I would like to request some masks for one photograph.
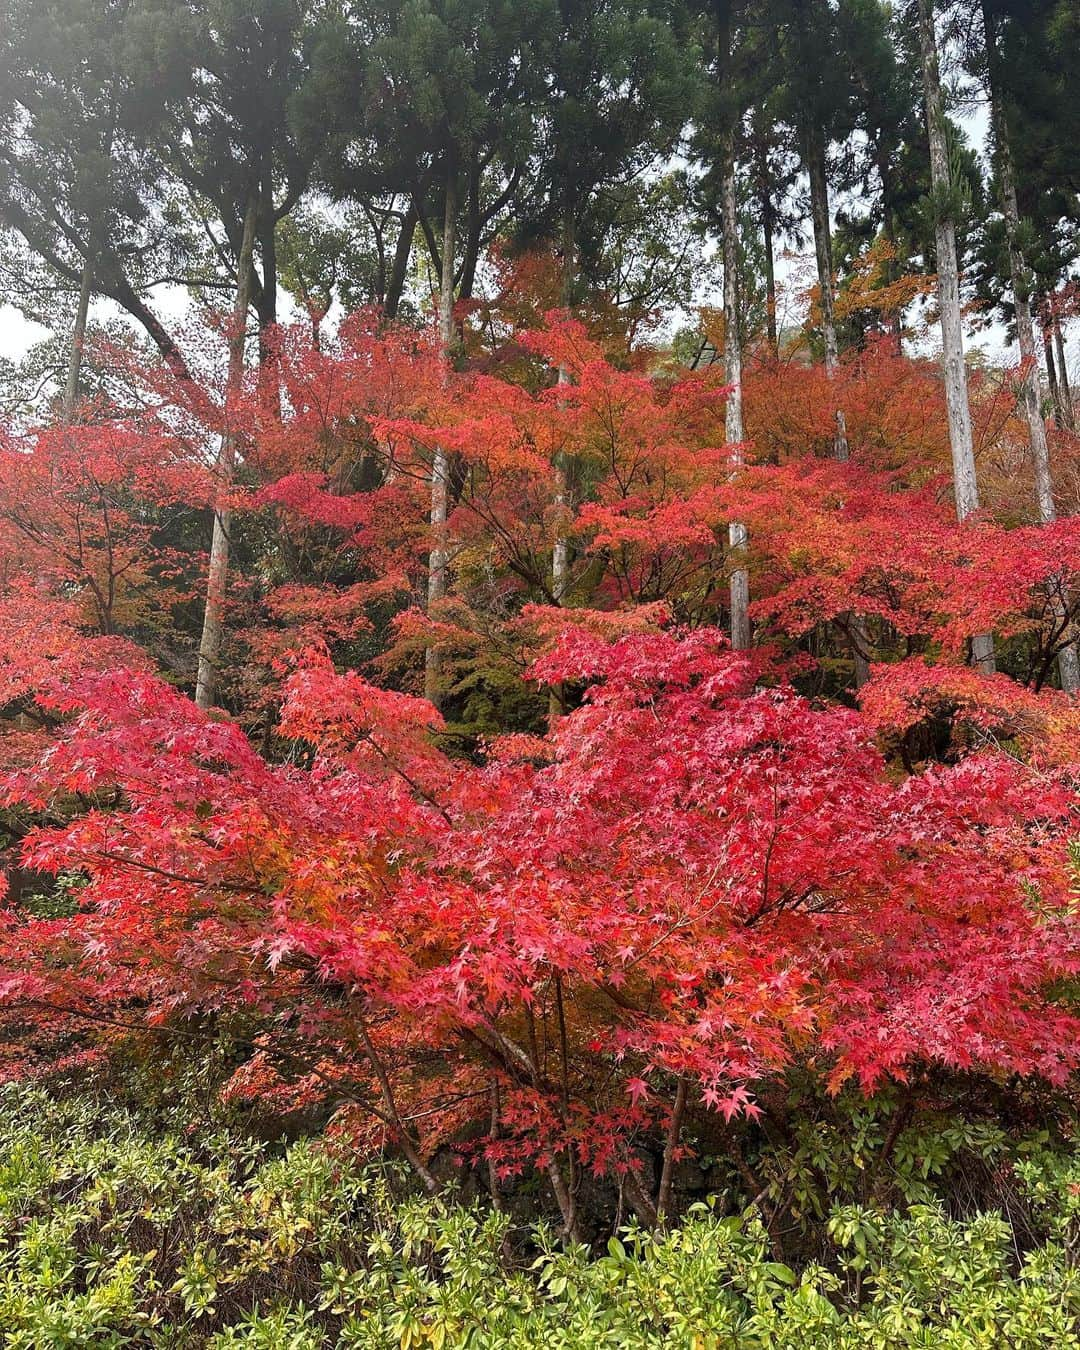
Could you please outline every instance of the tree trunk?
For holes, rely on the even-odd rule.
[[[552,596],[556,604],[562,605],[570,584],[570,547],[566,524],[572,509],[573,467],[568,455],[560,452],[555,459],[555,534],[552,549]],[[562,307],[568,314],[572,307],[576,274],[576,216],[573,202],[569,201],[563,207],[561,238],[562,262],[560,299]],[[563,714],[566,708],[564,687],[560,684],[551,688],[549,695],[549,726],[553,726]],[[563,386],[570,384],[570,371],[561,364],[558,370],[558,385]]]
[[[72,421],[77,407],[89,308],[93,281],[93,259],[88,256],[83,265],[79,295],[71,345],[65,391],[62,406],[62,422],[68,426]]]
[[[988,90],[996,145],[1002,209],[1006,227],[1011,285],[1021,363],[1021,382],[1019,397],[1028,426],[1036,498],[1040,517],[1045,522],[1056,519],[1048,442],[1042,412],[1043,394],[1035,343],[1030,301],[1030,278],[1019,244],[1020,222],[1014,170],[1005,109],[1002,103],[994,26],[987,4],[982,0],[989,73]]]
[[[100,216],[90,224],[87,236],[87,250],[81,273],[79,294],[62,409],[62,421],[67,426],[73,419],[78,402],[90,302],[105,229],[104,217]],[[109,167],[106,171],[106,185],[111,171],[117,111],[116,89],[114,84],[110,101],[107,121],[102,140],[103,160]]]
[[[254,197],[247,203],[240,251],[237,262],[237,288],[229,340],[229,354],[224,413],[225,422],[216,468],[216,498],[202,636],[199,651],[195,702],[204,709],[212,706],[219,667],[224,628],[224,617],[229,561],[231,513],[228,503],[236,463],[236,434],[230,420],[243,385],[247,315],[251,297],[252,260],[258,215],[258,203]]]
[[[833,271],[828,189],[824,146],[818,128],[812,127],[806,131],[806,161],[810,184],[812,217],[821,309],[826,371],[831,379],[839,366],[838,346],[834,314]],[[835,411],[834,458],[845,462],[850,456],[843,410],[838,407]]]
[[[446,595],[449,554],[446,528],[449,494],[449,462],[445,447],[437,446],[434,453],[431,472],[430,519],[433,541],[429,557],[428,593],[427,597],[429,613]],[[439,310],[439,339],[445,375],[448,379],[454,343],[453,312],[454,307],[457,206],[456,165],[451,161],[447,169],[442,247]],[[425,694],[437,706],[440,699],[441,652],[434,646],[429,646],[426,653],[425,672]]]
[[[482,188],[482,171],[477,152],[474,148],[468,174],[468,187],[465,208],[465,226],[462,243],[462,264],[459,282],[459,294],[462,299],[471,298],[475,284],[476,272],[481,252],[483,220],[480,196]]]
[[[399,229],[392,266],[390,272],[383,307],[385,319],[394,320],[397,316],[408,272],[408,266],[417,224],[417,211],[415,203],[410,199]]]
[[[891,207],[886,207],[884,213],[883,232],[892,252],[886,266],[886,282],[891,284],[899,280],[901,270],[897,256],[897,233],[895,213]],[[903,316],[900,309],[895,309],[888,317],[896,355],[903,357]],[[879,174],[884,184],[887,180],[888,168],[883,162],[879,167]]]
[[[276,248],[276,222],[272,177],[267,172],[261,185],[258,220],[256,229],[261,267],[261,285],[254,292],[254,275],[252,281],[259,326],[258,370],[260,406],[279,420],[281,415],[281,394],[277,340],[274,332],[277,324],[278,268]]]
[[[952,186],[940,77],[932,0],[918,0],[920,51],[930,153],[932,186],[935,200],[935,236],[943,351],[943,365],[957,517],[962,521],[979,508],[979,501],[963,341],[955,225],[952,215]],[[993,639],[989,634],[976,634],[971,639],[973,663],[986,672],[994,671]]]
[[[261,285],[257,307],[260,326],[260,334],[277,324],[277,284],[276,224],[272,185],[268,179],[262,186],[258,227],[259,253],[261,264]],[[264,360],[264,348],[260,343],[260,361]]]
[[[143,301],[132,285],[120,271],[116,270],[107,285],[101,284],[101,292],[113,299],[134,318],[139,322],[154,343],[173,376],[181,383],[189,386],[194,383],[192,375],[179,346],[157,317]]]
[[[1057,375],[1052,334],[1045,322],[1042,322],[1042,337],[1049,389],[1053,408],[1054,421],[1058,431],[1066,428],[1064,409],[1060,386]]]
[[[763,235],[765,280],[766,284],[766,316],[768,344],[773,359],[779,359],[778,333],[777,329],[775,263],[774,214],[770,190],[767,149],[762,145],[759,149],[758,176]]]
[[[813,226],[821,308],[826,372],[831,380],[839,367],[838,345],[834,314],[833,269],[830,214],[825,152],[818,129],[812,126],[806,136],[806,160],[810,183]],[[869,665],[863,649],[869,645],[863,620],[856,616],[849,616],[856,688],[861,688],[869,678]],[[833,455],[836,460],[846,463],[850,454],[844,411],[837,406],[834,413],[835,426]]]
[[[734,146],[734,131],[728,130],[724,135],[722,147],[722,239],[724,292],[724,350],[725,382],[728,387],[725,422],[725,437],[730,449],[732,472],[737,474],[743,465],[743,443],[745,439],[742,403],[742,359],[738,288],[739,243]],[[736,651],[750,648],[751,636],[749,613],[749,576],[744,563],[749,534],[744,523],[733,521],[729,524],[729,547],[738,564],[730,577],[731,644]]]
[[[1077,429],[1075,408],[1073,402],[1066,354],[1059,319],[1055,317],[1054,324],[1054,339],[1058,369],[1058,375],[1066,428],[1075,433]]]
[[[569,581],[569,543],[565,531],[564,515],[570,509],[570,466],[565,456],[561,455],[556,458],[556,509],[558,517],[552,557],[552,593],[557,603],[561,603]],[[569,205],[564,209],[562,225],[562,255],[561,302],[563,309],[569,313],[572,303],[575,273],[576,233],[573,207]],[[570,384],[570,374],[565,366],[559,366],[558,381],[560,386]]]
[[[685,1115],[688,1095],[687,1083],[685,1077],[679,1077],[663,1157],[663,1161],[656,1205],[656,1227],[663,1230],[667,1225],[671,1208],[675,1166],[675,1154],[679,1147],[683,1120]]]

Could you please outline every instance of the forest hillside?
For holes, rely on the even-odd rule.
[[[1080,305],[1080,10],[1069,0],[0,0],[0,550],[0,1340],[12,1346],[1080,1347],[1080,651],[1080,401],[1074,393]]]

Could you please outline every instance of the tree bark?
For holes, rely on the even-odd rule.
[[[1056,519],[1047,434],[1042,414],[1043,392],[1035,344],[1030,299],[1030,279],[1019,243],[1020,221],[1014,170],[1006,115],[1000,87],[995,28],[987,4],[982,0],[989,73],[988,87],[992,122],[995,136],[1002,209],[1006,227],[1011,287],[1013,293],[1015,322],[1021,361],[1021,381],[1019,397],[1028,426],[1036,498],[1040,517],[1045,522]]]
[[[93,281],[93,261],[89,256],[84,260],[69,359],[65,390],[62,406],[62,423],[68,426],[73,420],[78,401],[89,308]]]
[[[725,438],[730,449],[732,473],[737,474],[744,464],[743,445],[745,439],[742,400],[742,359],[738,277],[739,245],[734,144],[734,130],[730,129],[724,133],[722,145],[722,241],[724,288],[724,352],[725,382],[728,387],[725,415]],[[749,578],[745,563],[748,533],[744,523],[733,521],[729,525],[729,547],[738,562],[729,582],[732,648],[736,650],[747,650],[752,642],[749,614]]]
[[[822,318],[826,373],[831,380],[839,367],[838,343],[834,315],[833,265],[830,214],[825,151],[818,128],[810,127],[806,136],[806,160],[810,183],[813,226]],[[869,678],[869,665],[863,649],[869,645],[864,621],[857,616],[849,616],[856,688],[861,688]],[[846,462],[850,455],[845,416],[841,408],[836,406],[833,455],[837,461]]]
[[[567,528],[567,519],[572,509],[573,467],[568,456],[560,451],[554,461],[555,479],[555,532],[552,550],[552,593],[555,603],[562,605],[570,584],[570,546]],[[572,307],[576,274],[576,259],[577,241],[574,203],[568,200],[563,207],[561,237],[562,262],[560,299],[563,310],[569,313]],[[553,726],[567,709],[563,684],[551,687],[549,695],[549,726]],[[571,377],[566,365],[560,365],[557,378],[559,386],[569,385]]]
[[[167,366],[177,380],[186,385],[193,385],[193,377],[179,346],[158,318],[138,294],[127,278],[118,272],[109,287],[102,285],[101,292],[114,300],[140,323],[157,348]]]
[[[935,199],[935,238],[938,273],[938,294],[943,347],[943,365],[957,517],[961,522],[980,508],[964,352],[955,225],[951,198],[953,189],[949,160],[932,0],[918,0],[920,55],[930,153],[932,186]],[[985,672],[994,672],[994,644],[990,634],[978,634],[971,637],[972,662]]]
[[[675,1156],[683,1126],[683,1117],[686,1113],[687,1086],[686,1079],[680,1079],[675,1091],[675,1100],[671,1108],[671,1121],[664,1144],[664,1161],[660,1171],[660,1186],[656,1193],[656,1228],[666,1228],[668,1217],[671,1213],[671,1198],[675,1180]]]
[[[1044,320],[1041,324],[1044,355],[1046,364],[1048,382],[1053,409],[1054,421],[1058,430],[1066,429],[1064,410],[1060,387],[1057,375],[1052,334]]]
[[[887,207],[884,212],[883,231],[886,239],[893,253],[886,266],[886,280],[890,284],[900,279],[901,269],[896,255],[897,245],[897,232],[895,214],[891,207]],[[889,324],[893,339],[895,352],[898,357],[903,357],[903,318],[901,310],[897,309],[889,315]],[[888,167],[882,162],[879,166],[879,174],[883,183],[887,181]]]
[[[839,364],[837,335],[835,326],[831,230],[825,152],[820,133],[815,126],[806,130],[806,163],[810,183],[812,216],[825,352],[825,368],[830,379],[834,376]],[[845,462],[850,456],[843,410],[838,407],[835,411],[834,458]]]
[[[767,179],[761,188],[761,201],[766,292],[766,313],[767,335],[770,352],[774,360],[779,359],[779,348],[777,322],[777,309],[775,267],[775,245],[773,211]]]
[[[199,651],[195,701],[203,709],[212,707],[219,668],[224,629],[224,615],[229,563],[231,512],[228,502],[234,476],[237,445],[236,432],[230,421],[236,400],[242,389],[245,364],[245,345],[247,318],[251,297],[252,261],[258,214],[258,203],[254,196],[247,203],[240,251],[237,261],[237,288],[232,317],[224,413],[225,422],[216,468],[216,497],[203,627]]]
[[[446,596],[449,555],[446,527],[449,495],[449,459],[444,447],[436,446],[433,457],[430,484],[430,522],[433,538],[429,559],[428,591],[427,598],[429,611]],[[453,314],[454,305],[457,210],[457,177],[455,164],[451,159],[447,169],[445,195],[439,306],[439,339],[445,377],[448,378],[454,343]],[[427,648],[425,664],[425,694],[436,706],[440,702],[441,652],[433,645]]]
[[[383,310],[385,319],[392,320],[397,317],[408,272],[408,265],[412,250],[417,222],[417,212],[415,203],[410,199],[401,223],[396,243],[395,251],[384,299]]]
[[[662,1169],[656,1205],[656,1226],[661,1229],[666,1227],[671,1207],[673,1188],[675,1161],[675,1154],[680,1144],[681,1131],[687,1103],[688,1092],[686,1078],[680,1077],[678,1081],[671,1118],[664,1149]]]
[[[1057,358],[1059,384],[1060,388],[1066,428],[1075,433],[1077,429],[1075,408],[1073,402],[1066,354],[1059,318],[1054,318],[1054,341]]]
[[[459,293],[462,299],[471,298],[475,284],[476,272],[482,247],[483,214],[481,204],[483,166],[474,147],[469,165],[467,193],[465,207],[465,224],[462,243],[462,262],[459,283]]]
[[[552,558],[552,593],[560,604],[569,582],[569,543],[562,518],[570,506],[570,467],[564,454],[556,458],[556,508],[558,515]],[[563,213],[561,246],[562,251],[561,305],[568,313],[572,304],[575,275],[576,233],[573,207],[568,204]],[[570,384],[570,374],[566,367],[561,365],[558,371],[558,385],[563,386]]]
[[[766,294],[766,322],[768,346],[774,361],[779,355],[777,320],[775,265],[775,212],[772,200],[772,186],[765,129],[755,126],[755,183],[762,224]]]

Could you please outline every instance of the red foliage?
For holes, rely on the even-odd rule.
[[[340,1090],[376,1064],[392,1086],[375,1108],[391,1122],[402,1100],[436,1102],[495,1073],[508,1094],[499,1157],[521,1161],[567,1150],[600,1173],[626,1166],[632,1132],[662,1117],[674,1079],[688,1078],[706,1104],[729,1114],[753,1108],[754,1086],[798,1057],[869,1088],[922,1062],[1065,1077],[1077,1055],[1079,1024],[1042,994],[1049,981],[1076,970],[1079,938],[1060,849],[1073,815],[1072,799],[1004,755],[984,754],[896,785],[857,712],[813,706],[787,688],[755,689],[755,661],[729,653],[717,632],[632,634],[608,640],[579,623],[534,668],[536,679],[589,682],[584,704],[558,724],[547,765],[495,754],[483,768],[448,760],[430,744],[431,706],[336,673],[323,654],[311,653],[288,680],[282,731],[313,746],[310,767],[266,764],[233,724],[213,720],[157,681],[133,674],[89,675],[48,700],[75,717],[37,772],[9,780],[10,799],[38,806],[77,793],[100,802],[67,825],[36,830],[25,851],[32,867],[75,872],[87,880],[73,917],[6,926],[4,996],[78,1008],[125,1008],[136,991],[149,1024],[183,1013],[259,1017],[270,1062],[331,1063]],[[565,1080],[536,1058],[536,1028],[566,1047]]]
[[[1080,936],[1066,846],[1076,830],[1077,702],[1046,686],[1080,615],[1077,522],[1035,526],[985,515],[958,527],[945,498],[940,392],[930,368],[872,348],[829,383],[813,367],[764,365],[747,377],[748,466],[735,477],[723,429],[726,392],[715,374],[617,368],[582,324],[526,311],[513,320],[513,359],[447,372],[427,337],[352,319],[319,351],[300,328],[279,335],[280,407],[255,382],[226,407],[214,388],[150,371],[153,408],[137,420],[39,433],[0,456],[0,680],[5,798],[26,867],[65,875],[71,904],[41,916],[13,902],[0,927],[0,1000],[35,1020],[34,1064],[80,1029],[79,1054],[132,1028],[195,1039],[225,1029],[252,1049],[229,1091],[238,1096],[350,1099],[423,1168],[425,1151],[473,1121],[493,1122],[481,1148],[501,1173],[559,1158],[625,1179],[642,1135],[667,1130],[680,1082],[698,1107],[753,1115],[764,1086],[796,1063],[868,1091],[927,1065],[1064,1080],[1080,1054],[1080,1025],[1054,984],[1076,973]],[[233,505],[232,717],[198,711],[183,691],[193,634],[181,625],[202,559],[183,534],[216,492],[207,454],[227,421],[239,441]],[[436,445],[451,458],[449,595],[423,614],[430,466]],[[370,656],[386,671],[432,641],[443,646],[458,702],[446,711],[350,668]],[[857,709],[806,697],[800,680],[835,648],[838,629],[877,660]],[[730,519],[747,524],[756,649],[733,654],[723,640]],[[971,633],[994,632],[1010,675],[983,676],[963,664]],[[451,740],[467,690],[518,701]],[[838,398],[847,413],[852,462],[819,459]],[[556,596],[549,561],[555,539],[568,541],[570,586]],[[550,685],[571,710],[541,736]]]

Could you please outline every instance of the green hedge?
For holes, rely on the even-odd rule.
[[[723,1216],[701,1203],[675,1232],[658,1238],[629,1230],[599,1254],[561,1248],[550,1231],[512,1232],[502,1214],[408,1196],[393,1169],[362,1168],[308,1140],[277,1148],[218,1131],[156,1131],[125,1110],[82,1099],[57,1102],[39,1090],[9,1089],[0,1094],[0,1343],[13,1350],[48,1347],[197,1346],[306,1350],[310,1347],[624,1347],[797,1347],[801,1350],[948,1347],[1080,1347],[1080,1158],[1036,1150],[1015,1168],[1028,1215],[1041,1237],[1024,1253],[1012,1228],[994,1213],[955,1223],[931,1203],[890,1215],[856,1205],[833,1210],[825,1226],[833,1249],[828,1265],[796,1271],[771,1259],[767,1237],[754,1215]]]

